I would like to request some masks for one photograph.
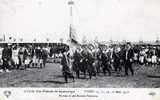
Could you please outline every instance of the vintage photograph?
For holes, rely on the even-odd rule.
[[[0,88],[9,87],[20,87],[63,88],[160,88],[160,16],[159,12],[160,8],[160,1],[156,0],[0,0]]]

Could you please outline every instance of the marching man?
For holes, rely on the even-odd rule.
[[[62,68],[62,72],[66,83],[68,83],[68,79],[70,76],[73,80],[74,82],[74,77],[72,73],[71,74],[70,66],[70,62],[68,61],[70,61],[68,56],[66,55],[68,55],[67,52],[64,52],[63,55],[61,62]]]

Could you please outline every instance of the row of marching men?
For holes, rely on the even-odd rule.
[[[120,48],[119,46],[113,48],[101,49],[102,48],[96,49],[90,49],[86,47],[86,48],[77,49],[71,57],[70,53],[64,52],[63,55],[61,62],[62,67],[62,71],[66,82],[68,82],[68,78],[71,77],[72,77],[74,81],[74,76],[78,77],[76,78],[81,78],[82,74],[84,78],[90,79],[93,77],[91,76],[96,76],[102,72],[105,76],[108,73],[109,76],[111,76],[113,71],[115,71],[117,74],[122,73],[123,69],[124,71],[124,75],[127,76],[129,75],[129,71],[133,77],[134,73],[134,70],[132,66],[132,64],[134,61],[134,52],[133,48],[130,43],[127,43],[124,48]]]
[[[68,77],[72,77],[74,80],[74,76],[78,77],[76,78],[81,78],[81,75],[83,75],[85,79],[88,74],[88,78],[91,79],[93,75],[94,77],[102,72],[105,76],[107,72],[110,77],[113,71],[119,75],[129,76],[129,71],[133,77],[134,73],[134,69],[132,65],[135,64],[138,66],[137,64],[141,65],[145,65],[154,66],[160,64],[160,47],[154,48],[156,47],[150,47],[134,46],[130,44],[132,43],[126,43],[126,44],[122,46],[118,45],[113,47],[102,48],[94,49],[90,49],[86,47],[82,48],[79,48],[75,51],[73,55],[70,55],[70,53],[64,52],[63,55],[61,63],[62,67],[62,71],[65,78],[66,83],[67,81]]]
[[[29,68],[34,67],[40,68],[45,67],[46,62],[48,55],[47,48],[43,48],[39,46],[34,47],[32,46],[21,46],[14,44],[16,45],[12,45],[8,44],[10,45],[5,45],[4,47],[0,47],[0,72],[10,72],[12,68],[13,69],[25,69]]]

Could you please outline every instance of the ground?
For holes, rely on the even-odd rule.
[[[59,64],[53,63],[48,63],[45,68],[41,69],[33,68],[25,70],[12,70],[12,72],[8,73],[5,72],[1,73],[0,74],[0,87],[45,87],[56,88],[60,87],[65,88],[156,88],[160,87],[160,76],[159,72],[160,66],[150,67],[152,66],[146,66],[134,65],[135,73],[135,75],[133,76],[124,77],[123,75],[122,77],[115,75],[117,74],[113,72],[111,76],[105,76],[101,73],[99,76],[95,77],[92,78],[94,79],[76,79],[73,83],[71,78],[69,81],[69,83],[65,83],[64,80],[64,78],[62,76],[61,70],[59,66]]]

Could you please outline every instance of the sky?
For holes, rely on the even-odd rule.
[[[160,1],[158,0],[74,0],[73,13],[73,24],[76,31],[77,40],[80,42],[82,41],[84,36],[88,41],[93,41],[97,36],[99,41],[117,40],[120,41],[125,40],[129,41],[150,40],[155,40],[159,36],[160,38]],[[68,4],[68,0],[0,0],[0,36],[6,35],[6,36],[11,36],[17,39],[22,38],[26,41],[33,41],[34,37],[39,41],[46,41],[46,37],[50,39],[50,41],[56,41],[54,42],[60,41],[60,38],[62,38],[66,41],[69,35],[69,27],[70,19],[69,12],[70,10]]]

